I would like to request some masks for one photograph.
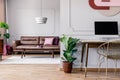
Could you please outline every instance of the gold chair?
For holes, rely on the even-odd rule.
[[[101,56],[106,60],[106,76],[108,75],[107,71],[108,73],[107,67],[108,69],[108,59],[115,60],[115,69],[114,70],[116,74],[117,68],[117,60],[119,60],[120,58],[120,40],[112,40],[107,42],[106,42],[102,44],[98,47],[97,52],[99,55],[99,60],[98,64],[99,68],[98,66],[98,72],[100,72],[100,67],[102,63],[101,60],[102,59]]]

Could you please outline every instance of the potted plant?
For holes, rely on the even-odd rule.
[[[75,56],[74,58],[73,55],[73,54],[77,52],[77,49],[75,48],[77,43],[79,40],[80,39],[69,37],[65,36],[67,35],[62,35],[64,36],[60,38],[60,41],[64,44],[65,50],[63,50],[63,57],[61,57],[63,60],[63,69],[65,73],[71,73],[72,69],[72,65],[74,60],[76,60]]]
[[[3,29],[8,30],[9,28],[8,24],[4,22],[0,22],[0,28],[5,28]],[[1,33],[0,32],[0,36],[4,36],[7,40],[8,39],[10,38],[10,34],[8,32],[3,34]]]
[[[3,55],[9,54],[7,52],[8,47],[9,47],[11,46],[7,45],[8,39],[10,38],[10,34],[8,32],[9,27],[7,23],[3,22],[0,22],[0,28],[4,30],[2,31],[6,31],[4,32],[0,32],[0,37],[3,38],[3,40],[5,40],[6,44],[4,44],[4,51]],[[5,38],[5,39],[4,39],[4,38]]]

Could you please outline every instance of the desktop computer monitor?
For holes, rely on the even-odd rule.
[[[118,37],[118,22],[116,21],[95,21],[94,26],[95,24],[95,36],[104,37],[108,38],[109,37]]]

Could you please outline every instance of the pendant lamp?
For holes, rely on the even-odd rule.
[[[47,20],[47,17],[43,17],[42,12],[42,0],[41,1],[41,16],[39,17],[35,17],[35,19],[36,23],[41,24],[46,24]]]

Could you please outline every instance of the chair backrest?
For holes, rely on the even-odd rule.
[[[120,40],[110,40],[112,41],[108,41],[102,44],[98,47],[97,51],[99,55],[102,55],[110,59],[120,59]]]

